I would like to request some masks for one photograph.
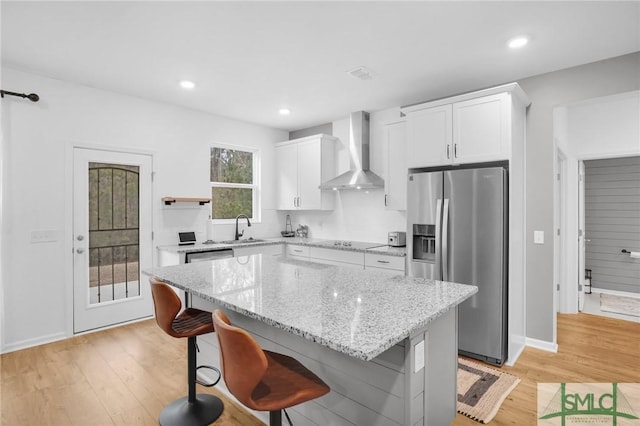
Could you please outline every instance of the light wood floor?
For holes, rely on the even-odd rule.
[[[166,404],[186,394],[186,340],[169,338],[150,320],[7,354],[0,356],[0,398],[1,424],[7,426],[72,425],[157,425],[157,415]],[[640,382],[640,324],[584,314],[558,316],[558,341],[560,349],[556,355],[527,347],[515,367],[502,367],[507,371],[520,377],[522,381],[503,404],[491,425],[535,425],[536,382]],[[254,426],[263,424],[222,396],[225,404],[224,414],[214,425]],[[479,424],[459,414],[452,425],[459,426]],[[198,387],[198,391],[220,395],[216,391]]]

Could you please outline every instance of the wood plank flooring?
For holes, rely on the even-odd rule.
[[[157,425],[157,415],[166,404],[186,394],[186,340],[170,338],[158,329],[153,319],[0,356],[0,417],[2,426],[81,425]],[[557,355],[527,347],[515,367],[502,367],[507,371],[520,377],[522,381],[503,404],[491,425],[535,425],[536,382],[640,382],[640,324],[584,314],[558,316],[558,341],[560,348]],[[225,404],[225,411],[215,425],[252,426],[263,424],[213,389],[198,387],[198,392],[220,395]],[[458,426],[479,424],[459,414],[452,425]]]
[[[494,420],[489,423],[494,426],[513,425],[536,425],[537,383],[552,383],[565,382],[569,383],[592,382],[640,382],[640,324],[632,322],[585,314],[558,314],[558,353],[552,353],[527,347],[513,367],[503,366],[502,370],[518,376],[522,380],[505,401]],[[458,414],[452,425],[459,426],[479,425],[472,420]]]

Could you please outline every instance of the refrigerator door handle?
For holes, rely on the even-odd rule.
[[[442,271],[443,281],[449,281],[448,260],[448,227],[449,205],[449,199],[444,198],[444,202],[442,218]]]
[[[442,269],[441,254],[441,235],[442,203],[442,199],[437,199],[436,204],[436,213],[435,236],[436,245],[435,250],[435,267],[433,279],[440,280],[442,276],[441,273]]]

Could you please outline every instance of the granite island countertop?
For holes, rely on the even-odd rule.
[[[280,257],[254,255],[240,258],[232,258],[148,269],[144,273],[198,297],[356,358],[369,361],[433,321],[477,292],[477,287],[467,285],[396,275],[392,276],[371,271],[315,263]]]

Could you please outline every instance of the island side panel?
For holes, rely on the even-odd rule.
[[[452,309],[430,324],[427,339],[425,384],[426,388],[424,403],[426,408],[425,425],[429,426],[448,425],[454,420],[457,412],[457,383],[458,351],[458,307]]]
[[[372,425],[412,425],[405,418],[405,351],[404,344],[396,345],[372,361],[365,361],[351,357],[287,332],[223,308],[233,323],[249,331],[265,349],[286,354],[295,358],[325,381],[333,389],[330,393],[316,400],[289,409],[297,419],[296,425]],[[198,363],[220,366],[218,343],[214,333],[200,337],[198,341],[201,350],[198,356]],[[210,302],[194,297],[193,306],[210,312],[219,307]],[[224,392],[229,394],[222,381],[217,386]],[[253,414],[266,421],[266,415],[259,413]],[[420,398],[420,405],[424,404]]]

